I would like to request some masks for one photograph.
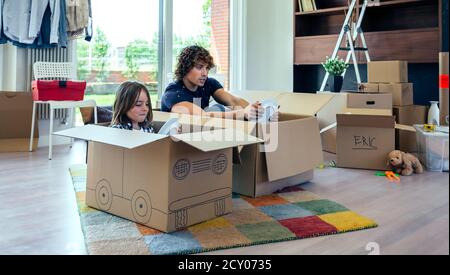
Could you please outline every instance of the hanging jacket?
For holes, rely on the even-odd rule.
[[[84,29],[88,26],[89,20],[89,5],[88,0],[66,0],[66,16],[68,25],[67,32],[76,32]]]
[[[60,0],[60,11],[59,30],[58,32],[59,36],[59,45],[64,48],[66,48],[68,43],[67,27],[66,16],[66,1],[64,0]]]
[[[58,31],[60,15],[60,1],[54,0],[19,0],[21,1],[13,0],[3,0],[3,8],[2,12],[3,28],[4,33],[10,40],[25,44],[32,44],[39,35],[44,14],[48,5],[50,5],[51,15],[51,20],[50,43],[58,43]]]

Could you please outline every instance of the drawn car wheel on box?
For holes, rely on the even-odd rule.
[[[142,190],[140,190],[133,194],[131,204],[132,212],[135,219],[138,223],[147,224],[150,220],[152,213],[152,208],[150,196],[149,197],[148,193]]]
[[[110,210],[112,204],[113,198],[112,190],[110,184],[107,180],[103,179],[97,183],[95,194],[96,194],[96,200],[98,207],[102,210],[106,211]]]

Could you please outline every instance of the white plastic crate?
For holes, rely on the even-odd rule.
[[[437,132],[425,132],[423,125],[415,125],[417,132],[418,156],[423,165],[430,171],[438,172],[449,171],[449,135],[445,133]]]

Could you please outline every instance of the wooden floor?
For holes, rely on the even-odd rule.
[[[389,183],[383,178],[373,176],[373,171],[338,169],[317,170],[314,181],[304,185],[304,189],[315,193],[321,197],[343,204],[350,209],[373,219],[379,224],[379,228],[345,234],[213,252],[208,254],[260,254],[370,254],[366,247],[370,242],[378,245],[381,254],[449,254],[449,182],[448,173],[431,173],[402,179],[402,184]],[[42,148],[34,153],[20,153],[0,154],[0,254],[85,254],[84,240],[80,227],[74,192],[68,170],[70,165],[83,163],[85,158],[85,142],[76,142],[72,150],[67,146],[54,147],[53,160],[47,161],[48,148]],[[331,159],[335,156],[326,154],[326,159]]]

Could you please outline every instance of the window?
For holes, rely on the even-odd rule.
[[[90,43],[82,40],[77,40],[77,51],[78,79],[87,79],[88,85],[85,98],[96,100],[98,106],[112,106],[117,88],[125,80],[137,80],[146,84],[151,94],[153,107],[157,107],[158,89],[163,92],[167,83],[173,81],[173,72],[176,65],[176,59],[182,48],[195,44],[200,45],[208,49],[214,57],[217,68],[211,72],[210,76],[216,78],[228,89],[229,69],[229,0],[129,0],[125,2],[105,0],[96,0],[92,2],[94,29],[94,37]],[[166,36],[173,38],[170,49],[159,49],[160,31]],[[158,72],[161,68],[163,76],[168,72],[166,77],[158,78]],[[164,56],[170,56],[171,62],[163,62]],[[158,79],[162,79],[164,83],[159,84]],[[81,116],[76,120],[81,121]],[[166,23],[169,19],[171,24]],[[158,50],[162,50],[160,55]]]
[[[105,0],[92,1],[94,35],[93,40],[89,43],[81,39],[77,41],[77,56],[78,78],[87,80],[88,84],[85,99],[95,99],[98,106],[112,106],[118,86],[126,80],[136,80],[142,82],[148,87],[151,94],[153,105],[156,105],[158,84],[158,46],[159,24],[159,0],[127,0],[126,2]],[[80,116],[77,120],[81,120]]]
[[[229,0],[174,0],[173,7],[173,70],[177,63],[176,59],[182,49],[187,46],[194,45],[199,45],[209,50],[214,58],[217,67],[209,75],[215,78],[224,85],[226,89],[228,88],[229,60]]]

